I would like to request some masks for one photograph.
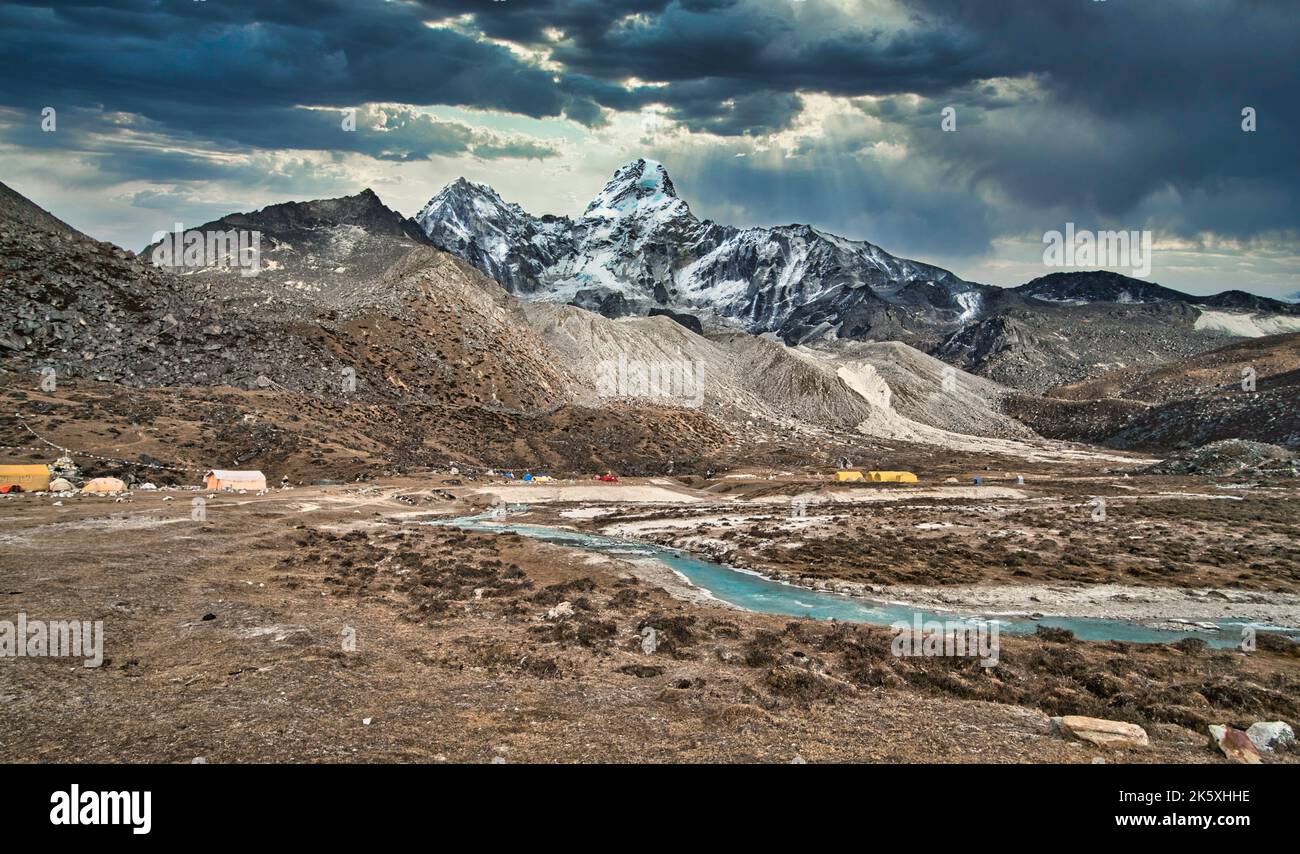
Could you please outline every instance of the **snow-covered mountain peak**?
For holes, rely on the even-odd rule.
[[[656,161],[639,158],[616,171],[604,188],[588,205],[583,218],[624,218],[630,216],[642,216],[660,209],[688,212],[686,204],[678,198],[672,181],[663,165]]]
[[[696,219],[661,163],[639,158],[617,170],[580,217],[535,217],[501,200],[491,188],[460,181],[444,189],[416,218],[434,245],[457,254],[516,293],[534,299],[569,303],[614,317],[669,308],[709,315],[727,325],[758,332],[775,331],[790,340],[807,340],[826,335],[860,336],[882,327],[888,335],[905,325],[935,335],[978,318],[984,309],[976,287],[938,268],[896,257],[869,243],[838,237],[808,225],[738,228]]]
[[[512,241],[531,238],[533,219],[518,205],[504,201],[492,187],[469,181],[462,177],[447,185],[425,205],[415,217],[415,221],[436,244],[444,246],[464,244],[474,240],[500,255]]]
[[[491,186],[469,181],[462,177],[447,185],[424,206],[414,219],[421,223],[439,218],[446,211],[467,214],[478,220],[491,220],[523,211],[516,206],[505,202]]]

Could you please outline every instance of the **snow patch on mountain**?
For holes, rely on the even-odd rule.
[[[1194,323],[1194,328],[1198,331],[1229,334],[1234,336],[1252,338],[1295,332],[1300,332],[1300,317],[1288,316],[1244,314],[1207,310],[1202,310]]]
[[[958,317],[958,323],[967,323],[977,318],[982,308],[983,300],[982,294],[976,291],[955,294],[954,298],[963,310]]]

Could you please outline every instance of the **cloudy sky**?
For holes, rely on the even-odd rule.
[[[137,249],[157,230],[278,202],[351,194],[367,186],[408,216],[458,175],[485,182],[534,213],[578,214],[615,168],[639,156],[661,160],[697,215],[737,225],[807,223],[948,268],[968,280],[1009,285],[1043,274],[1043,233],[1064,228],[1152,230],[1156,249],[1150,280],[1200,294],[1235,288],[1276,296],[1300,292],[1300,118],[1300,19],[1293,0],[415,0],[188,0],[33,3],[9,0],[0,9],[0,179],[91,235]],[[1253,108],[1257,130],[1242,130],[1246,107]],[[44,109],[54,108],[54,131],[41,128]],[[355,109],[356,131],[344,131],[342,118]],[[957,130],[941,128],[948,106]]]

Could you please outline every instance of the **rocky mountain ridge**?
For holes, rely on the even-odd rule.
[[[1104,271],[1051,273],[1013,289],[970,283],[941,268],[896,257],[871,243],[839,237],[807,224],[739,229],[696,218],[662,164],[640,158],[619,169],[578,218],[533,215],[502,199],[490,186],[458,179],[436,194],[414,219],[433,243],[474,265],[522,299],[571,304],[612,317],[668,312],[699,318],[705,328],[775,334],[791,345],[843,341],[900,341],[975,373],[1031,392],[1094,376],[1117,367],[1183,358],[1247,335],[1300,330],[1300,306],[1234,291],[1200,298],[1142,280]]]

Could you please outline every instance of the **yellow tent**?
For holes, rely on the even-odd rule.
[[[22,491],[35,492],[48,490],[50,479],[49,468],[44,465],[34,464],[32,465],[0,465],[0,488],[14,486],[19,487]]]
[[[868,474],[870,482],[916,483],[918,480],[915,474],[905,471],[870,471]]]
[[[842,470],[836,472],[836,482],[854,482],[863,480],[863,472],[852,470]]]

